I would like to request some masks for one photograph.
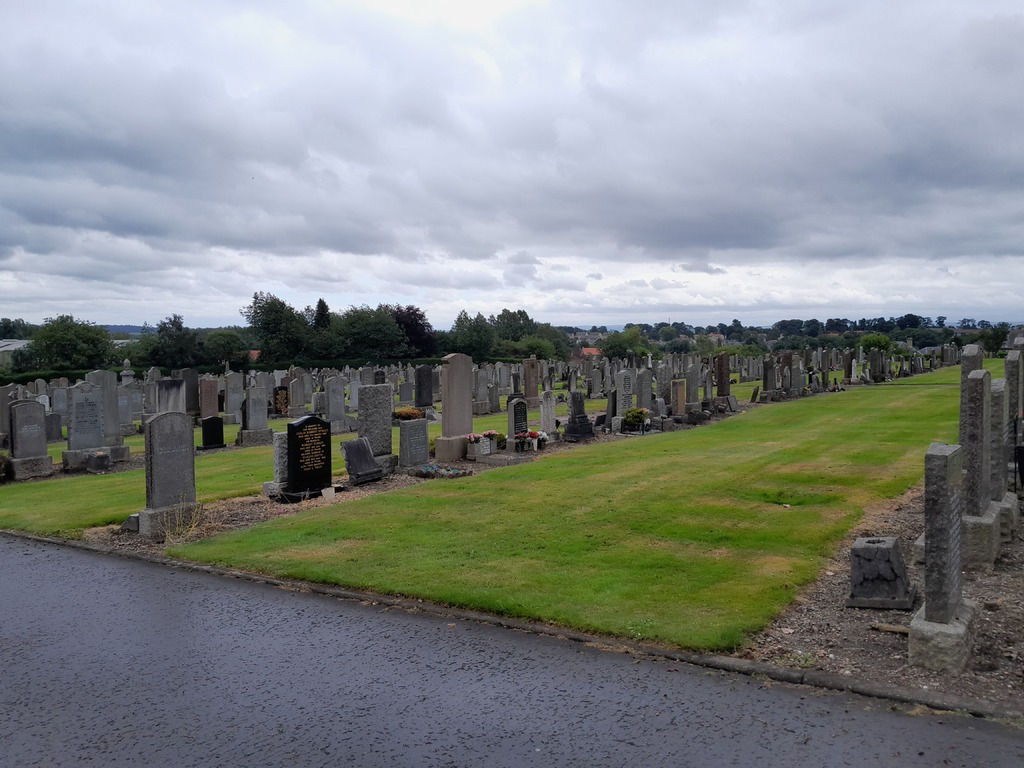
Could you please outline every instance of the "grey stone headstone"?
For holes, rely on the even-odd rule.
[[[356,486],[369,482],[380,480],[384,475],[384,469],[377,464],[368,441],[364,438],[357,438],[342,444],[342,450],[345,464],[349,477],[351,485]]]
[[[989,435],[991,424],[991,378],[988,371],[980,369],[971,372],[967,378],[965,392],[962,397],[964,410],[961,414],[960,428],[962,445],[964,454],[966,514],[977,516],[984,514],[992,498],[991,485],[991,443]]]
[[[430,366],[422,365],[415,368],[415,406],[419,408],[431,408],[433,405],[433,371]]]
[[[925,619],[932,622],[949,623],[955,617],[962,599],[961,549],[961,518],[963,502],[963,452],[959,445],[932,444],[927,452],[925,463]]]
[[[148,509],[155,510],[194,503],[196,499],[193,423],[192,418],[186,414],[176,413],[164,413],[155,416],[147,422],[145,429],[146,505]]]
[[[11,456],[15,459],[33,459],[47,456],[47,447],[45,413],[43,406],[39,402],[26,400],[14,403],[10,407],[11,433]]]
[[[392,453],[392,416],[394,404],[393,391],[390,384],[363,385],[360,390],[359,436],[367,440],[374,456],[388,455]]]
[[[400,422],[399,429],[399,467],[409,467],[426,464],[430,457],[429,451],[428,422],[425,418]]]
[[[473,396],[472,389],[473,381],[472,358],[460,353],[448,354],[444,359],[446,363],[443,369],[441,425],[443,437],[458,437],[472,432],[473,412]]]
[[[87,382],[83,382],[68,389],[69,397],[68,446],[71,451],[100,447],[106,445],[104,438],[104,401],[101,389]]]

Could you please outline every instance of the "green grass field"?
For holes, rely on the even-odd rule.
[[[462,480],[426,482],[403,490],[301,512],[243,531],[171,549],[175,556],[271,574],[407,596],[622,636],[699,649],[729,649],[763,626],[807,583],[867,506],[898,496],[922,478],[924,452],[932,441],[953,441],[957,430],[959,367],[907,380],[765,406],[701,428],[590,445]],[[85,527],[120,521],[144,505],[144,479],[140,471],[7,486],[0,491],[0,527],[76,536]],[[197,487],[202,500],[254,493],[271,472],[270,449],[260,448],[197,456]],[[473,428],[504,430],[505,413],[478,419]]]

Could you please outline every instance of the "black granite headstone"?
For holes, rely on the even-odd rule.
[[[287,444],[288,466],[286,487],[289,494],[319,493],[322,489],[332,486],[332,473],[330,447],[330,422],[314,415],[310,415],[289,423],[287,427]]]
[[[205,450],[225,447],[223,423],[223,418],[219,416],[213,416],[201,420],[202,440],[201,450]]]

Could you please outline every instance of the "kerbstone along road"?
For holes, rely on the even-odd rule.
[[[654,766],[1019,766],[1024,764],[1024,732],[997,723],[953,715],[906,715],[881,701],[790,686],[592,648],[579,643],[424,613],[415,613],[130,560],[0,535],[0,765],[5,766],[593,766],[649,765]]]

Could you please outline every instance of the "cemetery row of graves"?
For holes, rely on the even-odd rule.
[[[961,668],[970,652],[972,605],[958,597],[959,568],[992,568],[1000,546],[1012,540],[1018,519],[1016,495],[1009,490],[1022,394],[1020,349],[1012,350],[1005,361],[1005,376],[993,381],[976,346],[949,348],[934,356],[893,357],[821,350],[748,358],[671,355],[662,360],[588,360],[579,366],[528,359],[517,365],[476,365],[461,353],[448,356],[444,365],[241,374],[201,377],[186,369],[165,379],[155,368],[136,381],[134,371],[95,371],[83,382],[52,381],[0,388],[1,426],[15,480],[61,475],[95,477],[130,458],[129,442],[143,424],[145,507],[125,522],[141,536],[161,539],[168,525],[201,508],[197,491],[195,429],[199,425],[199,447],[226,463],[250,450],[267,463],[262,493],[286,503],[371,482],[391,474],[470,459],[499,466],[523,464],[548,440],[589,441],[597,433],[631,431],[664,436],[702,422],[717,412],[739,410],[735,386],[758,402],[790,401],[832,390],[871,390],[870,383],[906,379],[960,363],[959,445],[926,445],[927,532],[918,548],[926,563],[925,599],[910,637],[912,658],[921,665]],[[810,549],[793,554],[771,600],[738,622],[726,643],[768,618],[814,570],[814,558],[855,518],[860,500],[850,481],[838,476],[810,480],[818,490],[798,500],[800,537],[810,540]],[[663,475],[659,489],[642,468],[607,491],[612,499],[623,493],[645,494],[646,514],[674,492]],[[858,581],[862,601],[907,601],[905,580],[863,578]],[[544,487],[544,472],[526,464],[487,483],[518,483],[531,492]],[[914,473],[897,444],[896,475],[883,475],[880,494],[902,490]],[[860,543],[860,558],[892,557],[898,577],[899,563],[882,543]],[[480,606],[551,619],[524,602],[514,608],[482,600]],[[705,500],[702,511],[743,507],[723,491],[720,499]],[[577,490],[575,499],[545,498],[552,514],[572,500],[575,509],[589,509]],[[764,477],[738,484],[733,476],[729,493],[751,494]],[[583,613],[556,620],[610,630]],[[335,470],[332,443],[340,434],[345,474]],[[474,431],[477,424],[498,417],[504,429]],[[592,508],[602,506],[600,483],[593,481]],[[774,510],[772,525],[796,526]],[[63,483],[37,482],[26,484],[58,490]],[[735,458],[720,458],[744,470],[738,449]],[[571,475],[594,471],[578,467],[561,470]],[[928,406],[938,419],[951,412]],[[595,403],[603,408],[595,420],[589,414]],[[659,573],[656,578],[679,579],[681,574]],[[225,424],[236,437],[227,447]],[[428,596],[460,602],[444,592]],[[723,528],[744,526],[722,519]]]

